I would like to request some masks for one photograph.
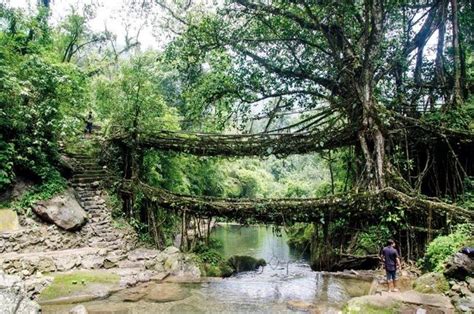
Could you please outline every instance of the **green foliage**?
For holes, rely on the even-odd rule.
[[[354,252],[357,255],[378,254],[381,247],[383,247],[388,239],[389,239],[392,234],[390,229],[384,225],[378,226],[370,226],[367,230],[360,233],[357,238],[357,243]]]
[[[413,289],[418,292],[425,293],[431,293],[440,294],[445,292],[449,290],[449,284],[447,280],[442,273],[431,272],[423,275],[415,280],[413,284]]]
[[[202,272],[204,276],[213,277],[226,277],[230,276],[234,271],[223,257],[217,250],[222,244],[216,239],[210,238],[207,244],[203,242],[199,242],[194,248],[193,253],[195,253],[197,257]]]
[[[8,143],[3,140],[0,133],[0,191],[7,187],[11,184],[15,177],[13,169],[13,160],[15,152],[13,143]]]
[[[463,105],[446,111],[439,111],[431,112],[425,115],[424,119],[434,125],[442,126],[454,129],[458,129],[464,131],[467,129],[473,129],[474,111],[474,97],[470,97]]]
[[[457,252],[464,246],[470,246],[474,245],[474,224],[470,223],[457,225],[453,232],[447,235],[437,237],[427,246],[426,252],[421,264],[426,271],[431,271],[442,272],[444,269],[444,264],[448,258]]]
[[[51,44],[51,32],[47,22],[47,14],[42,9],[35,17],[23,16],[20,12],[0,6],[0,18],[2,22],[0,26],[0,158],[1,162],[0,171],[0,189],[4,188],[11,183],[14,177],[14,172],[23,172],[31,175],[44,182],[49,180],[48,176],[52,175],[51,181],[55,181],[54,175],[54,164],[58,156],[58,142],[62,127],[62,110],[81,100],[77,91],[83,82],[80,72],[75,67],[58,64],[55,60]]]
[[[13,203],[13,208],[20,212],[25,210],[29,210],[34,203],[40,200],[47,200],[61,192],[65,190],[67,186],[67,182],[64,178],[60,176],[59,172],[55,171],[47,175],[47,181],[35,186],[31,189],[26,192],[19,200]]]
[[[313,224],[297,223],[296,224],[289,226],[286,230],[288,237],[288,243],[289,245],[300,249],[304,249],[309,250],[311,241],[313,235],[315,231]]]

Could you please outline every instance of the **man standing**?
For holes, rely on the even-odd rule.
[[[386,275],[388,287],[389,292],[395,291],[394,292],[400,291],[396,287],[396,271],[401,265],[399,256],[398,252],[395,248],[395,242],[391,239],[387,241],[387,246],[382,249],[380,253],[380,257],[383,261],[386,272]]]
[[[85,134],[90,134],[92,133],[93,125],[93,118],[92,111],[89,111],[89,113],[86,119],[86,121]]]

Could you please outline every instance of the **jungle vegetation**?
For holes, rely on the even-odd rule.
[[[238,0],[212,5],[179,1],[149,0],[131,4],[129,10],[145,21],[154,10],[165,12],[163,28],[171,34],[171,40],[161,49],[142,49],[137,36],[128,32],[123,40],[107,30],[95,33],[87,25],[94,16],[94,6],[72,9],[60,23],[50,23],[51,5],[43,0],[31,14],[0,4],[0,190],[8,190],[19,176],[33,178],[46,198],[66,185],[60,174],[59,157],[62,151],[81,142],[85,116],[91,110],[96,116],[102,160],[118,178],[112,186],[119,205],[116,215],[125,217],[147,239],[161,248],[171,242],[174,234],[197,219],[230,219],[245,223],[278,223],[288,230],[295,244],[303,246],[310,242],[314,269],[326,268],[341,254],[358,255],[373,254],[387,237],[394,237],[405,249],[404,256],[409,259],[421,258],[427,245],[436,235],[448,233],[455,224],[473,220],[474,133],[473,60],[474,1],[447,0],[259,1]]]

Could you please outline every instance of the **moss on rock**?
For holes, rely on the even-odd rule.
[[[103,286],[110,287],[119,283],[120,277],[119,275],[104,271],[91,270],[93,271],[80,271],[64,273],[59,273],[51,274],[54,278],[52,284],[43,290],[40,294],[39,298],[40,302],[54,299],[62,297],[76,295],[84,293],[93,293],[93,290],[96,290],[98,286]]]
[[[425,293],[442,293],[449,290],[449,285],[446,279],[443,274],[439,273],[431,272],[432,273],[427,273],[416,279],[413,285],[413,289],[418,292]]]
[[[257,269],[258,267],[262,266],[266,266],[266,261],[263,259],[257,259],[253,257],[249,256],[242,256],[234,255],[228,259],[228,263],[235,271],[236,272],[253,271]]]

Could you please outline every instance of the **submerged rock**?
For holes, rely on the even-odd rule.
[[[249,256],[241,256],[235,255],[231,257],[230,257],[227,262],[235,271],[236,272],[253,271],[257,269],[261,266],[266,266],[266,261],[263,259],[257,259],[253,257]]]
[[[88,305],[87,308],[88,314],[127,314],[131,312],[126,305],[118,304],[112,304],[104,303],[106,304]]]
[[[69,190],[62,195],[57,196],[49,200],[37,202],[33,207],[33,211],[42,219],[48,222],[53,223],[65,230],[72,231],[79,229],[87,222],[87,214],[77,201],[72,191]]]
[[[290,310],[297,311],[302,311],[307,312],[314,309],[315,308],[314,304],[299,300],[292,300],[287,302],[287,306]]]
[[[192,313],[195,314],[205,313],[205,311],[193,305],[189,304],[175,304],[177,305],[173,305],[169,310],[169,313],[174,314]]]
[[[154,302],[169,302],[182,300],[187,298],[191,295],[189,290],[178,284],[168,283],[162,283],[164,284],[159,284],[151,286],[148,290],[145,297],[146,300]]]

